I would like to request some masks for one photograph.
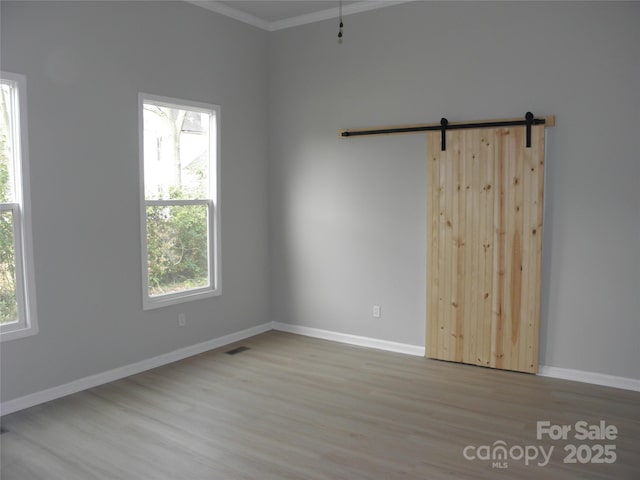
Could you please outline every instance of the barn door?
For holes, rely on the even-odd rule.
[[[428,132],[428,203],[427,357],[503,369],[536,373],[538,363],[538,346],[543,197],[545,126],[532,126],[530,149],[525,147],[525,127],[491,128],[446,131],[446,151],[441,151],[440,131]]]

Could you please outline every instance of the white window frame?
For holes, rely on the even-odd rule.
[[[0,203],[0,211],[5,212],[10,211],[12,215],[14,232],[14,246],[16,281],[16,293],[18,308],[18,322],[0,325],[0,341],[6,341],[33,335],[38,333],[37,307],[35,298],[35,284],[31,221],[31,214],[27,126],[26,77],[22,75],[1,71],[0,76],[3,83],[13,84],[12,113],[13,152],[15,203]]]
[[[219,205],[220,187],[220,106],[210,104],[143,93],[138,94],[139,149],[140,209],[142,268],[142,287],[143,311],[221,295],[220,268],[220,209]],[[210,128],[210,149],[209,178],[215,177],[209,188],[215,191],[206,199],[178,200],[146,200],[144,180],[144,103],[149,103],[170,108],[184,109],[213,113]],[[206,205],[208,213],[208,234],[209,286],[191,289],[185,291],[156,296],[149,296],[149,289],[146,212],[147,206],[178,206],[181,205]]]

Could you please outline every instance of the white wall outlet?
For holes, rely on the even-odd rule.
[[[186,324],[186,314],[184,313],[179,313],[178,316],[178,325],[181,326],[185,326]]]
[[[378,305],[373,305],[373,317],[376,318],[380,318],[381,316],[381,307]]]

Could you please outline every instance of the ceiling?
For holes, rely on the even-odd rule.
[[[264,0],[231,0],[225,1],[203,0],[185,0],[191,3],[263,29],[272,31],[338,17],[339,13],[339,0],[282,0],[278,1]],[[342,1],[342,12],[345,16],[351,14],[406,2],[412,0],[358,0],[358,1]]]

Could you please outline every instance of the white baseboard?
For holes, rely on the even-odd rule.
[[[277,322],[269,322],[264,324],[237,332],[128,365],[90,376],[8,401],[0,403],[0,415],[5,415],[49,401],[130,376],[239,341],[271,330],[275,330],[354,345],[416,356],[425,356],[425,346],[406,344],[308,327]],[[538,375],[547,377],[581,382],[636,391],[640,391],[640,379],[636,379],[578,370],[540,365]]]
[[[640,391],[640,379],[636,379],[605,374],[564,368],[540,365],[538,375],[548,377],[581,382],[635,391]]]
[[[46,402],[136,374],[211,350],[254,336],[272,330],[272,322],[264,324],[190,346],[131,364],[79,379],[68,383],[4,402],[0,404],[0,414],[5,415]]]
[[[273,322],[273,329],[281,331],[354,345],[362,346],[417,356],[425,356],[425,346],[411,345],[352,335],[308,327],[277,322]],[[636,391],[640,391],[640,379],[621,377],[598,373],[540,365],[538,375],[548,377],[581,382]]]
[[[273,329],[280,331],[306,336],[323,339],[354,345],[417,356],[425,356],[425,347],[416,345],[412,345],[377,339],[336,332],[314,328],[277,322],[273,322]]]

